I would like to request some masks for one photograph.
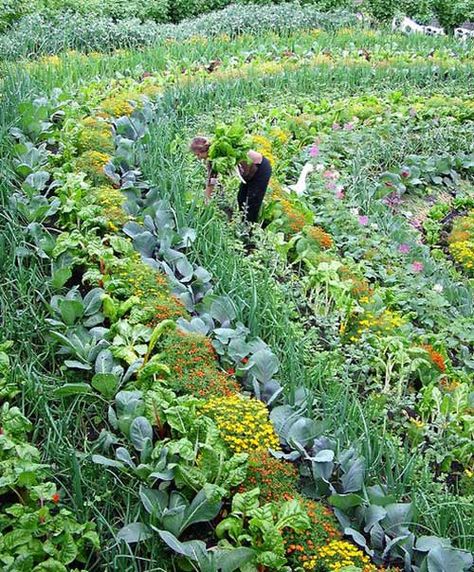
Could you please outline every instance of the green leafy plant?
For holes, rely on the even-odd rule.
[[[223,124],[216,127],[213,137],[212,143],[209,149],[209,157],[215,171],[221,174],[229,174],[238,163],[243,162],[248,163],[249,161],[247,154],[251,146],[251,138],[245,134],[245,129],[243,125],[236,123],[228,127]]]

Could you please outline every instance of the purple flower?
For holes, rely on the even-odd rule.
[[[314,144],[310,147],[309,154],[312,157],[317,157],[320,153],[319,147],[315,144]]]
[[[349,122],[344,125],[344,129],[347,131],[352,131],[354,128],[354,123],[350,122]]]
[[[417,273],[422,272],[424,267],[423,263],[418,261],[414,261],[411,266],[413,272]]]
[[[329,190],[336,190],[337,186],[335,182],[331,180],[330,179],[327,183],[326,181],[326,188]]]
[[[360,225],[365,226],[368,224],[369,220],[368,216],[366,215],[361,215],[358,220]]]
[[[402,203],[401,199],[397,192],[392,192],[383,199],[384,204],[388,206],[390,208],[394,210]]]
[[[336,131],[341,129],[341,125],[338,123],[333,123],[332,128],[332,130]]]
[[[403,243],[404,244],[400,244],[398,249],[400,253],[404,254],[408,254],[410,252],[410,248],[411,249],[409,244]]]

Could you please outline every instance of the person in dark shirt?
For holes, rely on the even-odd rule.
[[[240,162],[236,167],[236,174],[240,180],[240,185],[237,200],[239,208],[247,222],[257,222],[259,213],[269,182],[272,172],[270,161],[260,153],[253,150],[248,150],[248,163],[244,161]],[[198,158],[207,161],[207,175],[205,195],[207,201],[211,197],[217,184],[217,173],[213,171],[212,164],[208,157],[208,154],[211,143],[206,137],[197,136],[191,141],[190,149]]]

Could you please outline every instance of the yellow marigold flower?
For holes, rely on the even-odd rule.
[[[258,400],[238,395],[233,395],[228,397],[219,397],[210,399],[201,409],[204,414],[214,419],[223,439],[233,452],[250,452],[255,450],[272,448],[279,449],[279,440],[269,420],[268,411],[264,403]]]
[[[102,182],[106,177],[104,170],[105,165],[110,161],[110,156],[99,151],[90,150],[84,153],[76,160],[75,165],[76,170],[85,173],[95,182]]]

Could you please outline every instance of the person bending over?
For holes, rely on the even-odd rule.
[[[260,209],[268,186],[272,171],[271,165],[268,159],[260,153],[253,150],[248,150],[248,164],[244,161],[240,162],[236,167],[236,174],[240,181],[240,185],[237,200],[239,208],[247,222],[257,222]],[[199,136],[193,138],[190,145],[190,149],[195,156],[202,160],[205,160],[207,165],[207,177],[205,194],[207,200],[209,200],[217,183],[217,173],[213,170],[212,163],[209,159],[208,155],[211,144],[210,140],[205,137]]]

